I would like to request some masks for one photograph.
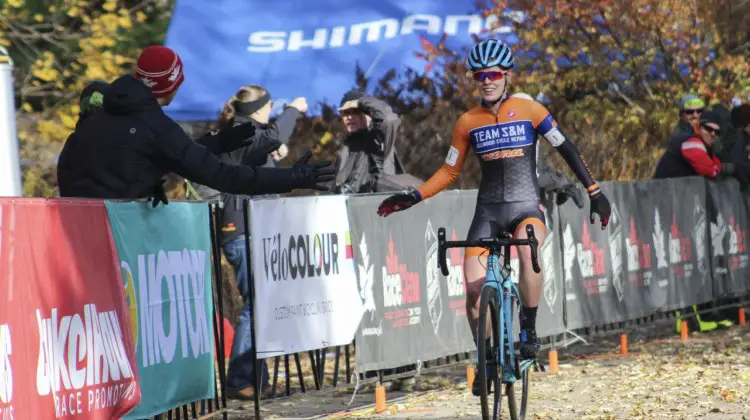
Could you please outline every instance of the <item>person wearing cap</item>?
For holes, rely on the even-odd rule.
[[[735,170],[735,165],[730,162],[721,162],[711,147],[721,135],[722,127],[722,120],[719,114],[712,111],[704,111],[701,115],[698,123],[693,132],[685,132],[673,139],[657,165],[654,179],[683,177],[697,175],[701,175],[710,179],[715,179],[722,175],[736,176],[743,185],[747,183],[744,173]]]
[[[655,172],[654,179],[674,178],[700,175],[710,179],[716,179],[727,175],[736,177],[743,185],[748,183],[743,171],[738,171],[736,166],[730,162],[722,162],[713,150],[713,146],[720,137],[722,129],[722,117],[714,111],[703,111],[692,131],[679,133],[672,138],[668,147],[658,164]],[[684,308],[677,311],[676,332],[680,332],[680,324],[684,314],[691,330],[697,330],[703,332],[711,331],[719,327],[726,327],[731,326],[731,322],[720,317],[713,313],[706,313],[702,316],[697,312],[710,311],[712,305],[708,303]]]
[[[83,120],[97,111],[103,106],[104,94],[109,85],[107,82],[100,80],[93,80],[86,85],[79,96],[79,118],[76,126]]]
[[[679,121],[673,129],[671,136],[677,136],[686,132],[693,133],[693,127],[697,125],[701,115],[705,107],[705,102],[697,96],[693,94],[690,94],[683,97],[680,101],[678,106],[679,116]]]
[[[369,96],[358,90],[351,90],[344,95],[338,109],[347,132],[342,149],[337,153],[338,171],[335,182],[335,191],[344,194],[369,193],[382,190],[379,185],[385,176],[404,173],[397,155],[396,144],[400,120],[389,105],[379,99]]]
[[[102,110],[91,115],[70,135],[59,158],[58,181],[61,197],[136,199],[155,197],[163,193],[162,178],[168,173],[173,172],[185,178],[223,192],[245,194],[284,193],[301,188],[327,191],[328,187],[322,184],[334,179],[336,170],[329,168],[330,162],[310,163],[311,152],[307,153],[290,168],[267,168],[228,164],[223,162],[204,146],[192,140],[162,109],[172,101],[184,79],[182,62],[176,52],[164,46],[151,46],[144,49],[138,58],[135,73],[118,77],[105,91]],[[235,138],[246,139],[254,136],[255,128],[252,124],[244,124],[218,132],[217,138]]]

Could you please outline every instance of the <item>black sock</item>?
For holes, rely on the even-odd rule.
[[[530,307],[522,306],[522,316],[520,322],[521,329],[528,330],[535,330],[536,316],[538,307]]]

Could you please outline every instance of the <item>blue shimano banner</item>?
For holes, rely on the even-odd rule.
[[[472,34],[482,34],[497,21],[497,16],[481,17],[473,0],[458,1],[454,0],[289,0],[277,1],[255,0],[178,0],[167,35],[166,45],[179,53],[183,61],[185,80],[176,98],[165,110],[173,118],[179,121],[215,120],[224,104],[242,85],[258,84],[268,88],[277,108],[299,96],[306,97],[313,113],[317,113],[318,101],[337,105],[344,93],[355,85],[355,70],[357,63],[375,80],[392,68],[403,72],[408,66],[422,72],[426,63],[414,55],[421,50],[420,36],[436,43],[445,32],[450,46],[468,45],[472,43]],[[511,43],[510,27],[496,27],[496,35]]]

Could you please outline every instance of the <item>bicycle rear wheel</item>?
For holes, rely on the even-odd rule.
[[[500,376],[498,371],[497,356],[501,348],[499,334],[499,321],[497,299],[497,290],[492,287],[483,287],[480,299],[480,307],[478,323],[477,341],[478,363],[476,380],[480,381],[480,399],[482,418],[486,420],[499,420],[501,408],[501,387]],[[488,316],[491,326],[490,348],[486,348],[487,344],[487,332],[485,327],[488,321]],[[488,375],[488,360],[493,368],[491,379]],[[488,397],[490,387],[494,391],[491,405]]]
[[[529,372],[533,367],[533,361],[521,361],[519,352],[515,352],[514,358],[515,362],[515,374],[517,379],[514,383],[505,385],[505,393],[507,397],[511,420],[523,420],[526,418],[529,389]],[[512,305],[510,313],[515,314],[518,305],[515,299],[511,299]],[[513,341],[513,336],[509,338]],[[512,320],[509,324],[512,326]],[[509,330],[513,331],[511,326]]]

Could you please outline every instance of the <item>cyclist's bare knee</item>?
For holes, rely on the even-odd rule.
[[[486,266],[487,260],[486,255],[480,255],[481,251],[468,248],[464,258],[464,276],[466,288],[466,306],[467,316],[473,336],[476,331],[476,325],[479,315],[479,305],[481,291],[486,275]]]

